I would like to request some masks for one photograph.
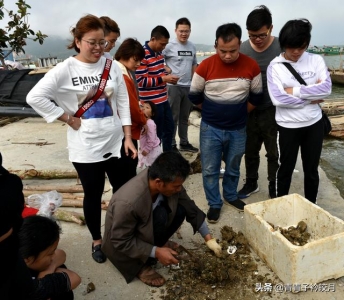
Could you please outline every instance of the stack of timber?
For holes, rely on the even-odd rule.
[[[326,101],[322,104],[322,108],[327,114],[328,115],[332,125],[332,130],[329,135],[332,137],[337,138],[343,139],[344,137],[344,98],[338,98],[336,99],[330,99]]]
[[[45,184],[41,185],[24,185],[23,189],[23,193],[27,204],[27,197],[34,194],[43,194],[50,191],[55,190],[61,194],[62,198],[62,203],[61,207],[67,207],[82,208],[84,195],[83,189],[81,185],[72,185],[68,186],[58,185],[48,185]],[[58,208],[54,214],[55,218],[62,221],[74,222],[80,225],[85,225],[85,218],[81,213],[65,210]],[[101,203],[102,210],[106,210],[108,206],[108,201],[103,200]],[[105,194],[108,191],[104,191]]]

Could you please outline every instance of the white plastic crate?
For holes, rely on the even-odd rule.
[[[286,196],[251,204],[245,206],[244,210],[245,220],[245,234],[249,243],[261,258],[276,274],[284,283],[297,284],[305,284],[318,283],[333,278],[338,278],[344,275],[344,221],[332,215],[318,206],[312,203],[298,194],[292,194]],[[288,241],[279,231],[275,231],[270,224],[281,227],[286,228],[290,226],[296,226],[299,221],[305,221],[308,225],[307,230],[311,236],[310,240],[305,246],[297,246]]]

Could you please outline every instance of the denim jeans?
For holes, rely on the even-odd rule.
[[[172,113],[169,102],[165,100],[165,102],[157,104],[156,105],[157,113],[156,111],[156,116],[153,118],[156,125],[157,131],[157,135],[161,141],[163,146],[163,150],[164,152],[172,150],[172,140],[174,129],[174,124],[173,120]]]
[[[237,200],[237,190],[240,173],[240,166],[242,157],[245,151],[246,135],[246,127],[241,129],[232,131],[219,129],[209,126],[202,120],[200,130],[200,146],[203,184],[208,204],[211,208],[221,208],[223,204],[219,189],[219,175],[221,164],[221,160],[223,159],[226,165],[222,183],[223,191],[223,196],[226,201],[232,201]]]

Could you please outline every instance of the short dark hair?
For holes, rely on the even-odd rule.
[[[151,38],[153,38],[153,37],[158,40],[164,38],[169,39],[170,37],[170,35],[168,31],[164,26],[159,25],[154,28],[153,29],[151,33]]]
[[[167,183],[175,181],[178,178],[185,180],[188,176],[190,172],[190,165],[188,161],[180,154],[172,151],[167,151],[159,155],[154,162],[149,168],[148,173],[149,179],[153,180],[158,178],[162,180],[163,182]]]
[[[24,259],[31,257],[37,258],[41,252],[45,250],[56,242],[60,238],[61,229],[54,219],[38,215],[28,216],[29,217],[24,218],[22,226],[18,234],[19,238],[19,252]]]
[[[215,45],[216,45],[219,38],[222,38],[225,43],[229,42],[235,38],[236,36],[239,40],[240,42],[242,33],[241,28],[238,24],[234,23],[226,23],[228,24],[224,24],[218,27],[216,31],[216,36]]]
[[[142,60],[145,56],[145,52],[143,47],[136,39],[130,38],[128,38],[123,41],[118,49],[115,54],[115,58],[118,62],[121,58],[122,59],[126,61],[133,57],[138,60]]]
[[[101,16],[100,19],[102,22],[104,26],[104,27],[105,36],[107,36],[112,32],[114,32],[118,34],[119,37],[120,35],[120,28],[119,28],[117,23],[112,19],[106,16]]]
[[[157,113],[157,108],[155,103],[151,101],[144,101],[144,103],[149,105],[151,109],[152,115],[153,116],[151,116],[153,120]]]
[[[188,25],[191,29],[191,24],[188,18],[184,17],[179,19],[176,21],[176,27],[177,29],[178,25]]]
[[[307,47],[310,43],[312,26],[308,19],[301,19],[289,20],[282,28],[279,34],[279,41],[281,49],[292,48],[298,48]]]
[[[246,29],[249,30],[253,31],[257,31],[264,26],[266,26],[270,28],[272,24],[272,16],[270,10],[264,5],[260,5],[255,8],[248,16],[246,22]]]

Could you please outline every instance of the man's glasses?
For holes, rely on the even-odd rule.
[[[86,42],[89,46],[93,48],[97,46],[95,45],[97,45],[102,48],[106,48],[106,47],[108,44],[108,42],[104,40],[97,43],[93,41],[89,41],[85,40],[82,39],[82,41]]]
[[[264,34],[254,35],[249,35],[249,38],[252,40],[256,40],[258,38],[262,40],[266,38],[269,34],[271,29],[271,26],[268,31]]]
[[[116,43],[117,39],[114,39],[106,41],[107,43],[106,47],[108,44],[112,44],[112,45]]]

